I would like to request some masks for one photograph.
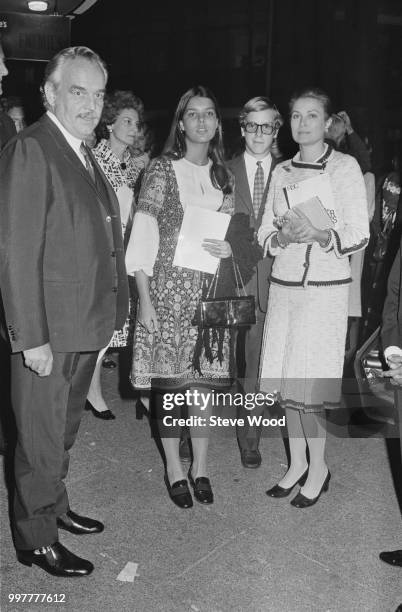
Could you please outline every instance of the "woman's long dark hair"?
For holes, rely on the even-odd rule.
[[[206,87],[198,85],[185,92],[180,99],[174,115],[169,135],[164,146],[163,153],[172,159],[180,159],[184,157],[186,152],[186,146],[185,135],[181,129],[179,123],[183,118],[185,112],[190,99],[196,96],[210,99],[213,103],[218,120],[218,127],[214,136],[209,143],[208,151],[208,155],[212,162],[210,173],[212,184],[227,194],[233,192],[233,181],[232,176],[224,161],[224,151],[222,133],[222,123],[220,111],[214,94]]]

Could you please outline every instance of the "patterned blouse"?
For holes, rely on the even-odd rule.
[[[134,196],[136,184],[143,170],[146,166],[148,162],[148,156],[144,154],[140,156],[133,157],[127,148],[124,154],[123,162],[117,157],[110,147],[108,140],[102,139],[93,150],[93,154],[98,162],[115,192],[118,195],[123,186],[129,187]],[[126,216],[122,214],[122,228],[124,233],[127,222]]]

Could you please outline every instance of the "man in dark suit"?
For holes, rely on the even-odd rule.
[[[395,397],[395,403],[398,414],[401,449],[401,460],[399,464],[402,480],[402,264],[402,240],[395,259],[388,280],[388,289],[383,311],[383,318],[381,334],[384,352],[384,356],[390,369],[384,373],[384,377],[389,377],[396,386]],[[383,561],[392,565],[402,567],[402,550],[388,551],[380,553],[380,557]],[[401,197],[399,201],[399,207],[401,204]]]
[[[18,437],[15,455],[15,490],[12,523],[18,560],[25,565],[35,564],[51,574],[65,577],[88,575],[93,569],[92,563],[73,554],[58,541],[58,528],[77,534],[97,533],[103,530],[102,522],[76,514],[70,508],[64,480],[68,470],[69,450],[74,443],[99,349],[108,343],[114,331],[124,324],[128,307],[128,294],[118,202],[104,175],[83,142],[99,122],[108,72],[101,58],[87,47],[71,47],[60,52],[47,64],[42,95],[48,112],[36,123],[23,131],[4,149],[0,157],[0,173],[2,179],[0,210],[1,285],[8,332],[12,350],[12,401]]]
[[[235,177],[235,211],[249,215],[250,225],[257,233],[264,213],[272,171],[275,165],[275,160],[271,154],[271,149],[279,129],[283,121],[273,102],[262,96],[253,98],[246,103],[239,114],[241,132],[245,145],[245,152],[228,163]],[[246,287],[247,294],[256,296],[256,324],[245,330],[239,331],[237,341],[238,375],[242,382],[244,393],[255,393],[258,373],[264,323],[268,297],[268,278],[272,263],[271,258],[263,258],[262,254],[254,274]],[[258,448],[261,432],[261,426],[248,425],[247,415],[261,415],[265,407],[256,405],[251,411],[239,406],[237,417],[244,419],[245,427],[237,427],[237,435],[243,467],[256,468],[261,465],[261,456]]]
[[[6,442],[10,435],[10,414],[11,410],[10,405],[10,353],[8,339],[5,328],[2,301],[0,293],[0,392],[0,396],[2,404],[2,410],[0,413],[0,452],[4,453],[7,446]],[[0,151],[5,145],[16,133],[16,128],[12,119],[4,112],[0,110]],[[4,53],[1,43],[1,35],[0,38],[0,96],[3,92],[2,87],[2,79],[8,75],[8,70],[6,66]]]

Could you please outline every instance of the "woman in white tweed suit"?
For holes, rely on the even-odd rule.
[[[303,487],[290,504],[299,508],[313,505],[328,487],[330,473],[325,461],[325,409],[339,406],[347,326],[349,285],[351,281],[349,256],[367,246],[369,231],[365,185],[361,171],[354,158],[336,151],[324,142],[325,131],[331,121],[330,101],[327,95],[319,89],[306,89],[293,96],[290,102],[290,119],[293,139],[299,144],[299,151],[294,158],[278,165],[273,173],[267,205],[258,236],[260,244],[275,258],[270,279],[271,285],[261,358],[261,389],[270,392],[275,388],[278,392],[278,401],[285,410],[289,438],[291,462],[288,470],[280,482],[266,493],[273,497],[286,497],[298,482]],[[321,173],[329,175],[333,199],[333,204],[323,203],[332,221],[325,230],[314,227],[305,215],[291,211],[283,187],[317,176]],[[309,464],[306,455],[307,446],[309,451]]]

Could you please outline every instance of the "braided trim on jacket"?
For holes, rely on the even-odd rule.
[[[356,252],[360,250],[367,245],[369,240],[368,238],[364,238],[361,242],[345,248],[342,248],[340,238],[336,230],[332,229],[328,231],[332,232],[335,238],[337,249],[340,254],[347,254]]]
[[[323,281],[308,281],[305,285],[303,281],[288,281],[277,278],[271,275],[269,281],[275,284],[284,286],[289,287],[317,286],[317,287],[324,286],[337,286],[352,283],[352,278],[350,277],[343,279]]]

